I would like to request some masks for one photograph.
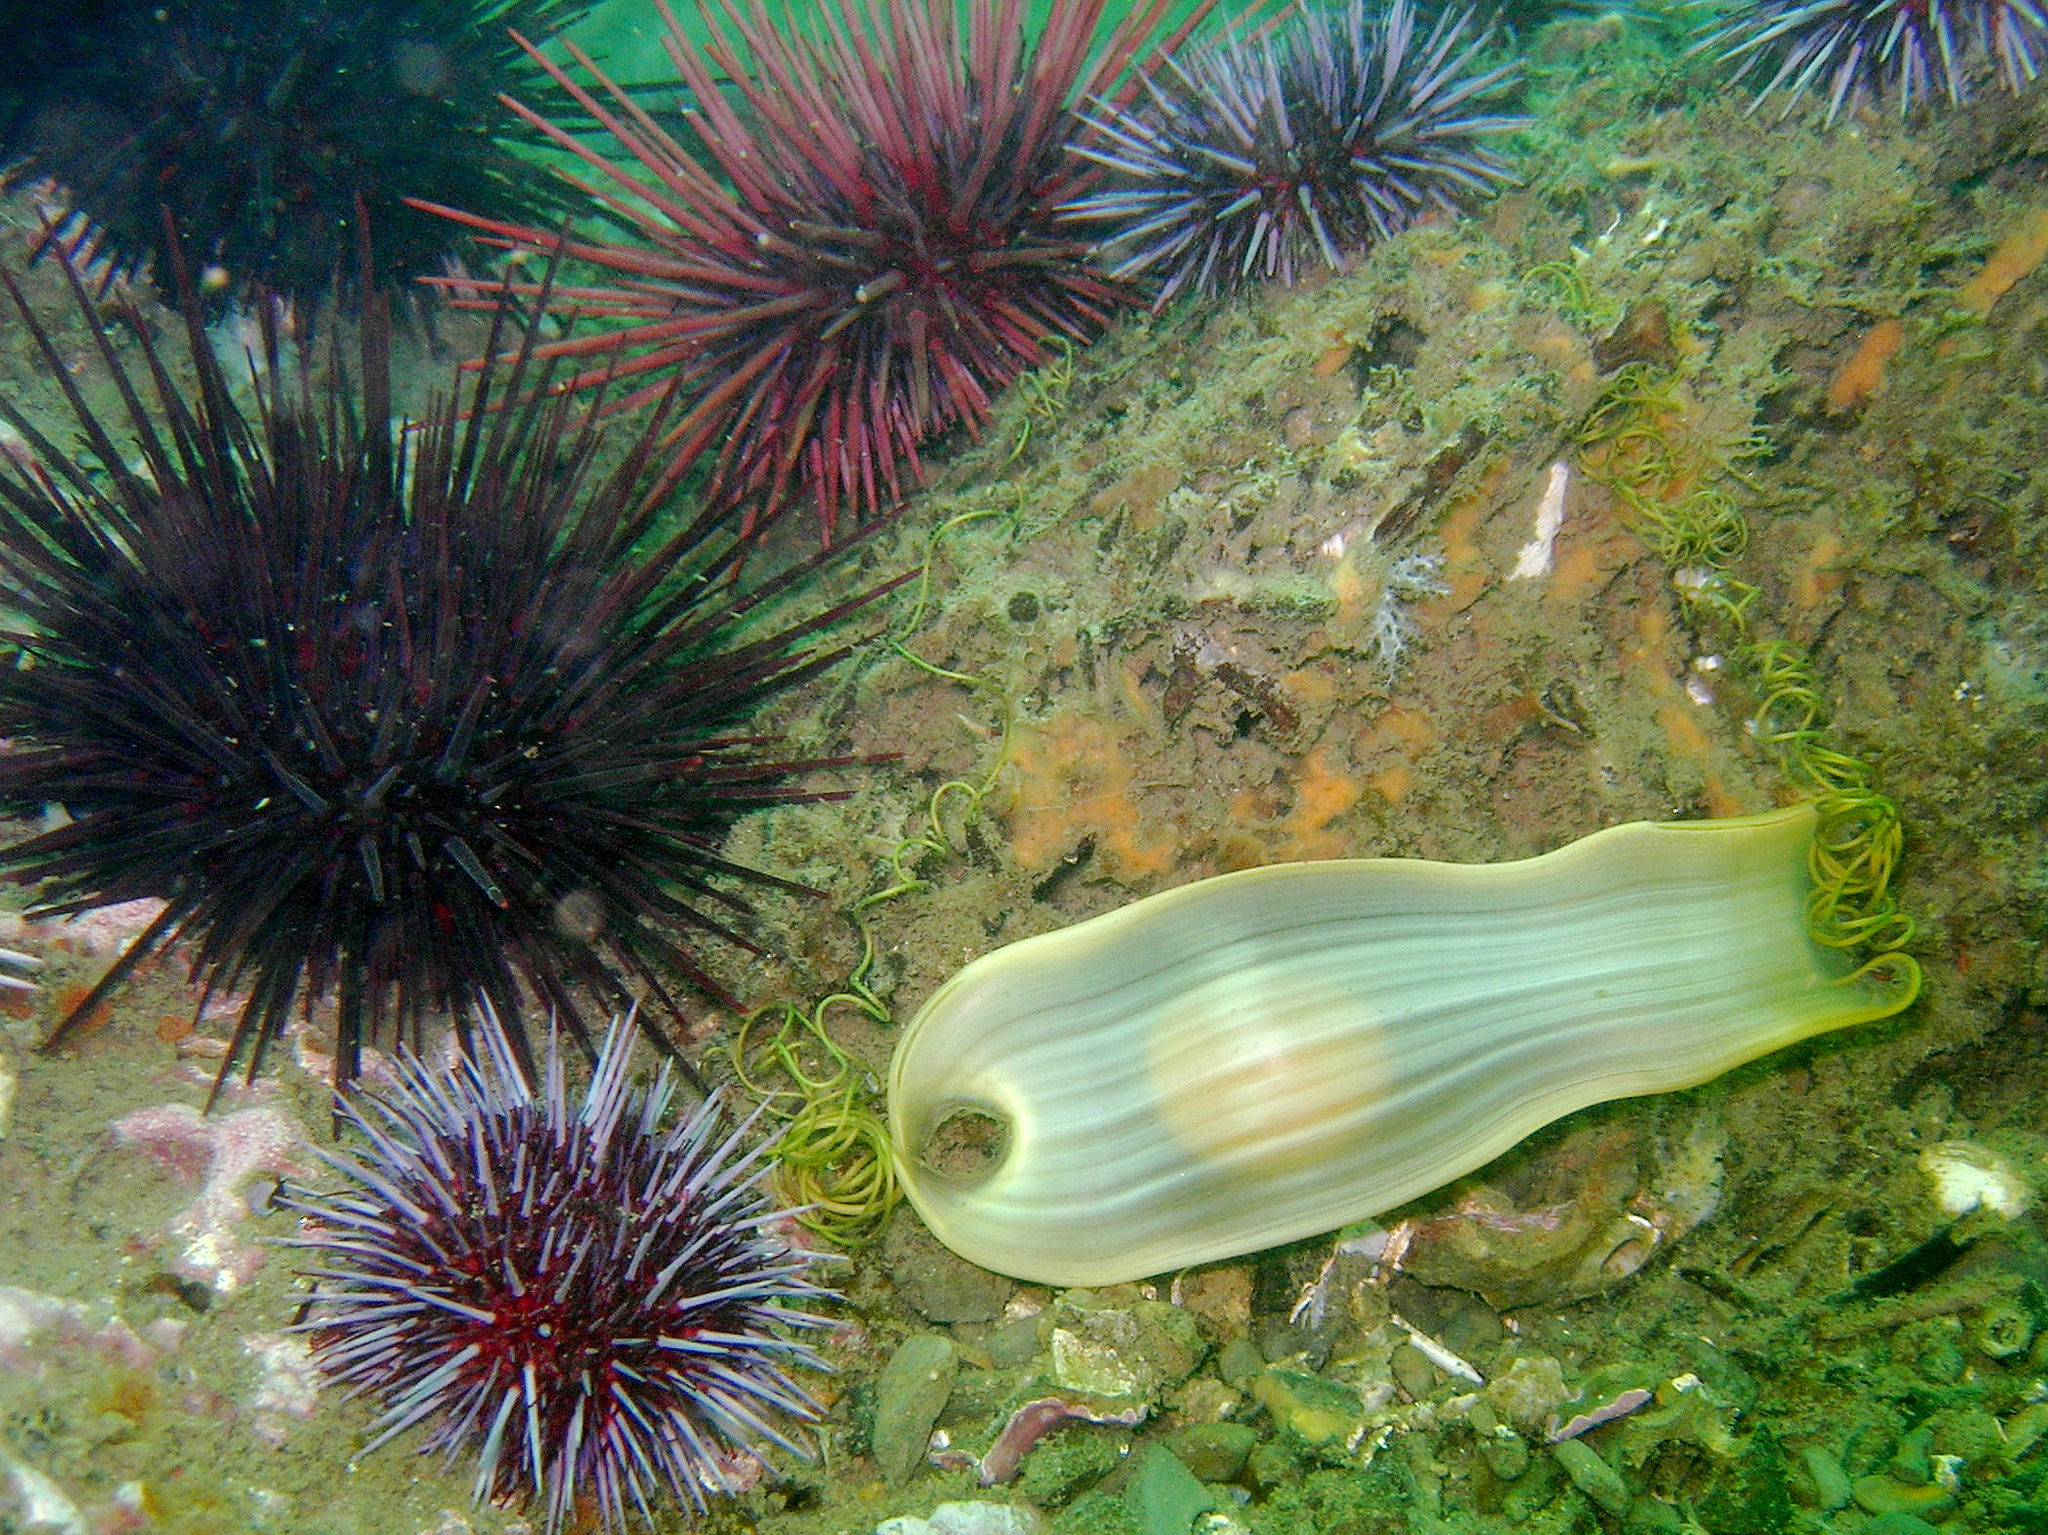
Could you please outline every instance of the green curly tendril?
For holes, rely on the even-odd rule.
[[[730,1049],[737,1083],[781,1123],[774,1145],[774,1181],[778,1196],[794,1208],[799,1222],[840,1247],[857,1248],[876,1238],[901,1197],[888,1132],[877,1106],[880,1086],[834,1038],[827,1020],[832,1010],[850,1008],[878,1025],[893,1024],[893,1014],[868,983],[877,952],[868,914],[878,905],[930,886],[915,868],[923,859],[955,849],[945,816],[957,800],[960,829],[976,819],[1007,755],[1014,712],[992,680],[942,667],[911,650],[909,642],[923,626],[931,607],[933,560],[941,540],[964,527],[996,517],[1015,523],[1012,513],[985,507],[957,514],[936,528],[927,542],[910,612],[887,644],[897,655],[926,673],[998,700],[1001,727],[990,767],[975,780],[949,779],[931,792],[922,827],[900,840],[883,858],[883,883],[853,903],[850,913],[861,938],[861,954],[842,987],[807,1009],[790,1001],[755,1011],[742,1019]]]
[[[1777,749],[1788,775],[1814,790],[1818,821],[1808,857],[1812,887],[1808,900],[1809,931],[1816,942],[1831,948],[1867,951],[1868,957],[1844,982],[1883,973],[1901,993],[1901,1008],[1917,996],[1923,977],[1918,961],[1903,951],[1918,931],[1914,918],[1900,907],[1890,887],[1904,847],[1903,823],[1897,804],[1875,786],[1873,773],[1864,761],[1827,744],[1830,720],[1809,659],[1789,641],[1776,639],[1748,645],[1743,652],[1754,672],[1760,697],[1750,728],[1757,739]]]
[[[1905,949],[1917,932],[1913,917],[1901,909],[1891,888],[1905,840],[1898,805],[1879,790],[1867,763],[1828,744],[1831,722],[1808,657],[1784,639],[1744,644],[1760,698],[1750,728],[1758,740],[1776,749],[1788,777],[1813,791],[1818,819],[1809,857],[1808,929],[1818,944],[1867,956],[1843,983],[1877,975],[1891,980],[1902,1008],[1918,994],[1923,972]],[[1680,603],[1746,634],[1757,587],[1728,573],[1749,545],[1750,525],[1734,499],[1711,482],[1723,477],[1742,479],[1731,462],[1768,446],[1753,434],[1730,446],[1704,443],[1672,429],[1687,408],[1679,371],[1640,361],[1621,368],[1608,382],[1572,436],[1577,448],[1605,450],[1588,472],[1608,486],[1626,508],[1629,527],[1671,571]]]
[[[1671,423],[1685,413],[1687,402],[1678,372],[1638,361],[1618,370],[1575,430],[1572,442],[1582,450],[1581,468],[1610,489],[1625,506],[1627,526],[1673,571],[1674,591],[1684,605],[1723,617],[1740,632],[1759,589],[1730,575],[1726,569],[1749,547],[1750,524],[1733,498],[1710,482],[1721,477],[1738,478],[1731,458],[1751,455],[1766,445],[1747,437],[1725,450],[1671,432]],[[1604,448],[1602,461],[1589,465],[1582,452]]]

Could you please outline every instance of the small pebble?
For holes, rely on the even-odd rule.
[[[1436,1368],[1422,1352],[1411,1344],[1404,1343],[1394,1349],[1390,1363],[1395,1382],[1409,1398],[1418,1401],[1425,1399],[1435,1388],[1438,1378]]]
[[[1812,1488],[1816,1506],[1826,1511],[1846,1506],[1853,1494],[1850,1478],[1838,1458],[1828,1451],[1817,1446],[1809,1446],[1801,1452],[1802,1463]]]
[[[1515,1481],[1527,1471],[1530,1457],[1527,1441],[1505,1424],[1497,1424],[1491,1432],[1480,1435],[1478,1442],[1480,1454],[1493,1474],[1502,1481]]]
[[[1954,1510],[1957,1502],[1951,1493],[1937,1484],[1911,1485],[1883,1475],[1868,1475],[1854,1479],[1852,1486],[1854,1502],[1866,1512],[1875,1515],[1903,1513],[1931,1520],[1943,1517]]]
[[[1234,1482],[1240,1477],[1260,1435],[1250,1427],[1243,1424],[1216,1422],[1191,1424],[1172,1435],[1167,1442],[1171,1450],[1198,1479],[1204,1482]]]
[[[1552,1453],[1575,1486],[1603,1511],[1617,1518],[1625,1516],[1632,1501],[1632,1496],[1623,1478],[1589,1446],[1575,1438],[1552,1446]]]
[[[885,1479],[903,1483],[924,1461],[932,1430],[950,1395],[958,1367],[957,1350],[949,1339],[933,1334],[913,1334],[897,1347],[877,1380],[870,1450]]]

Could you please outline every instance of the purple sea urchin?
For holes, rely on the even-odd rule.
[[[1830,124],[1847,106],[1865,99],[1895,98],[1900,115],[1942,93],[1954,105],[1966,100],[1979,80],[1994,70],[2014,94],[2038,79],[2043,54],[2048,54],[2048,11],[2036,0],[1789,0],[1740,0],[1708,25],[1694,48],[1738,63],[1735,79],[1768,73],[1751,110],[1782,94],[1781,118],[1816,91],[1825,91]]]
[[[450,226],[403,203],[406,194],[450,200],[505,219],[558,220],[570,206],[559,183],[525,169],[506,145],[534,137],[496,98],[508,89],[566,107],[507,34],[508,27],[541,34],[569,25],[590,9],[591,0],[349,0],[69,0],[31,5],[9,24],[0,58],[0,172],[50,179],[117,272],[154,266],[169,291],[163,210],[168,205],[190,259],[222,269],[235,296],[257,287],[302,299],[354,280],[359,205],[376,231],[376,282],[394,285],[442,267],[466,244]]]
[[[710,507],[751,524],[802,498],[813,502],[824,537],[899,500],[927,442],[951,428],[979,429],[998,390],[1050,356],[1049,341],[1091,339],[1130,296],[1102,274],[1052,212],[1093,178],[1067,151],[1081,100],[1112,91],[1161,24],[1170,0],[1138,0],[1105,29],[1105,0],[1052,0],[1039,26],[1027,30],[1024,0],[821,0],[804,22],[734,0],[697,0],[710,43],[691,43],[665,0],[657,0],[669,26],[668,51],[694,104],[688,140],[668,132],[579,51],[575,72],[533,56],[619,146],[609,158],[530,109],[522,115],[585,165],[615,232],[567,242],[566,253],[609,274],[601,285],[556,289],[555,309],[621,324],[546,344],[539,355],[572,359],[581,370],[565,387],[596,387],[614,379],[652,381],[614,401],[621,408],[662,392],[679,375],[695,393],[665,439],[677,477],[702,463]],[[559,244],[556,231],[441,207],[506,249],[546,252]]]
[[[1351,0],[1335,12],[1305,4],[1251,36],[1230,34],[1168,60],[1130,108],[1105,107],[1097,123],[1105,143],[1076,145],[1079,153],[1111,169],[1121,184],[1068,201],[1061,212],[1074,222],[1110,225],[1103,247],[1115,278],[1157,274],[1160,307],[1187,288],[1210,292],[1260,277],[1291,283],[1304,269],[1330,267],[1396,232],[1432,207],[1452,209],[1459,193],[1492,189],[1513,179],[1482,139],[1519,127],[1520,119],[1485,110],[1515,79],[1514,63],[1482,64],[1491,30],[1474,31],[1471,9],[1443,13],[1422,33],[1411,0],[1397,0],[1383,12]]]
[[[729,537],[671,531],[649,488],[663,416],[645,423],[613,472],[597,471],[599,437],[564,400],[466,416],[452,399],[412,433],[391,422],[387,301],[368,295],[355,389],[281,367],[274,330],[253,415],[236,406],[192,304],[184,306],[196,398],[179,393],[170,360],[131,311],[142,367],[123,363],[76,272],[66,268],[89,341],[124,402],[117,422],[98,417],[71,379],[70,362],[8,276],[0,275],[45,363],[68,397],[82,449],[65,453],[3,396],[0,409],[36,462],[0,461],[0,570],[9,588],[0,679],[0,812],[29,820],[60,804],[70,819],[0,850],[0,875],[38,886],[34,910],[57,915],[148,896],[168,904],[47,1040],[55,1046],[144,958],[181,943],[207,993],[247,989],[223,1076],[242,1059],[252,1076],[297,1009],[335,1000],[341,1080],[354,1076],[360,1047],[487,1000],[508,1021],[534,995],[581,1037],[585,1019],[644,997],[674,1017],[676,984],[726,997],[693,948],[703,937],[744,946],[745,885],[805,889],[718,855],[729,825],[757,806],[834,797],[795,780],[844,760],[783,756],[747,722],[763,701],[831,661],[801,644],[876,592],[781,626],[762,609],[808,568],[742,594],[728,580],[738,551]],[[544,385],[524,357],[482,378],[470,405]]]
[[[304,1231],[288,1243],[315,1255],[312,1315],[302,1323],[326,1372],[382,1403],[367,1450],[424,1425],[420,1452],[477,1456],[476,1497],[528,1501],[557,1532],[587,1503],[614,1532],[664,1495],[697,1507],[730,1488],[728,1466],[766,1442],[802,1454],[796,1425],[817,1420],[818,1408],[787,1371],[827,1368],[791,1331],[830,1324],[799,1307],[830,1295],[806,1276],[813,1257],[767,1231],[780,1214],[757,1188],[764,1165],[721,1126],[716,1100],[663,1129],[673,1090],[668,1065],[644,1092],[627,1085],[635,1028],[616,1023],[606,1037],[580,1105],[571,1105],[557,1042],[549,1042],[536,1095],[492,1019],[484,1022],[472,1053],[447,1069],[401,1051],[388,1084],[343,1095],[341,1118],[368,1143],[360,1152],[322,1153],[349,1186],[332,1194],[286,1189],[278,1201],[304,1218]]]

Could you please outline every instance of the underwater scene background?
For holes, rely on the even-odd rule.
[[[2048,1527],[2048,1240],[2048,574],[2048,21],[2030,4],[1313,10],[952,9],[947,0],[676,11],[673,56],[655,3],[0,4],[0,236],[6,678],[0,685],[9,987],[0,993],[0,1531],[607,1531],[1355,1535],[1528,1531],[2003,1535]],[[1620,823],[1736,817],[1819,801],[1811,933],[1914,1001],[1676,1092],[1583,1107],[1422,1198],[1286,1246],[1093,1289],[1010,1280],[948,1252],[902,1197],[899,1158],[970,1180],[1003,1158],[1002,1127],[963,1114],[929,1145],[891,1147],[889,1060],[917,1011],[970,960],[1202,878],[1289,861],[1530,859]],[[1006,47],[1049,26],[1065,66]]]

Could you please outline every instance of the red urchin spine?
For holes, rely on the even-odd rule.
[[[811,31],[777,30],[759,0],[698,0],[710,41],[693,46],[666,0],[657,0],[703,152],[697,154],[662,127],[580,49],[565,43],[584,81],[521,39],[533,59],[618,145],[608,157],[517,101],[510,107],[592,173],[568,178],[615,221],[617,240],[578,239],[432,204],[506,251],[554,252],[616,274],[608,283],[557,286],[545,299],[554,312],[623,323],[537,348],[580,369],[557,387],[577,391],[637,380],[602,407],[609,412],[658,400],[680,373],[692,397],[663,440],[671,486],[708,458],[706,518],[738,517],[743,537],[801,497],[811,499],[828,545],[843,511],[862,521],[891,506],[922,473],[921,448],[952,427],[980,430],[1000,389],[1047,358],[1051,339],[1090,340],[1136,295],[1103,273],[1055,214],[1099,175],[1068,152],[1088,101],[1125,99],[1130,68],[1161,28],[1172,0],[1146,0],[1103,32],[1104,0],[1055,0],[1036,39],[1026,40],[1023,0],[968,0],[964,14],[955,0],[823,0]],[[446,277],[462,304],[493,304],[504,286]],[[1157,44],[1170,48],[1208,11],[1206,0]],[[539,299],[539,284],[513,284],[511,293]]]

